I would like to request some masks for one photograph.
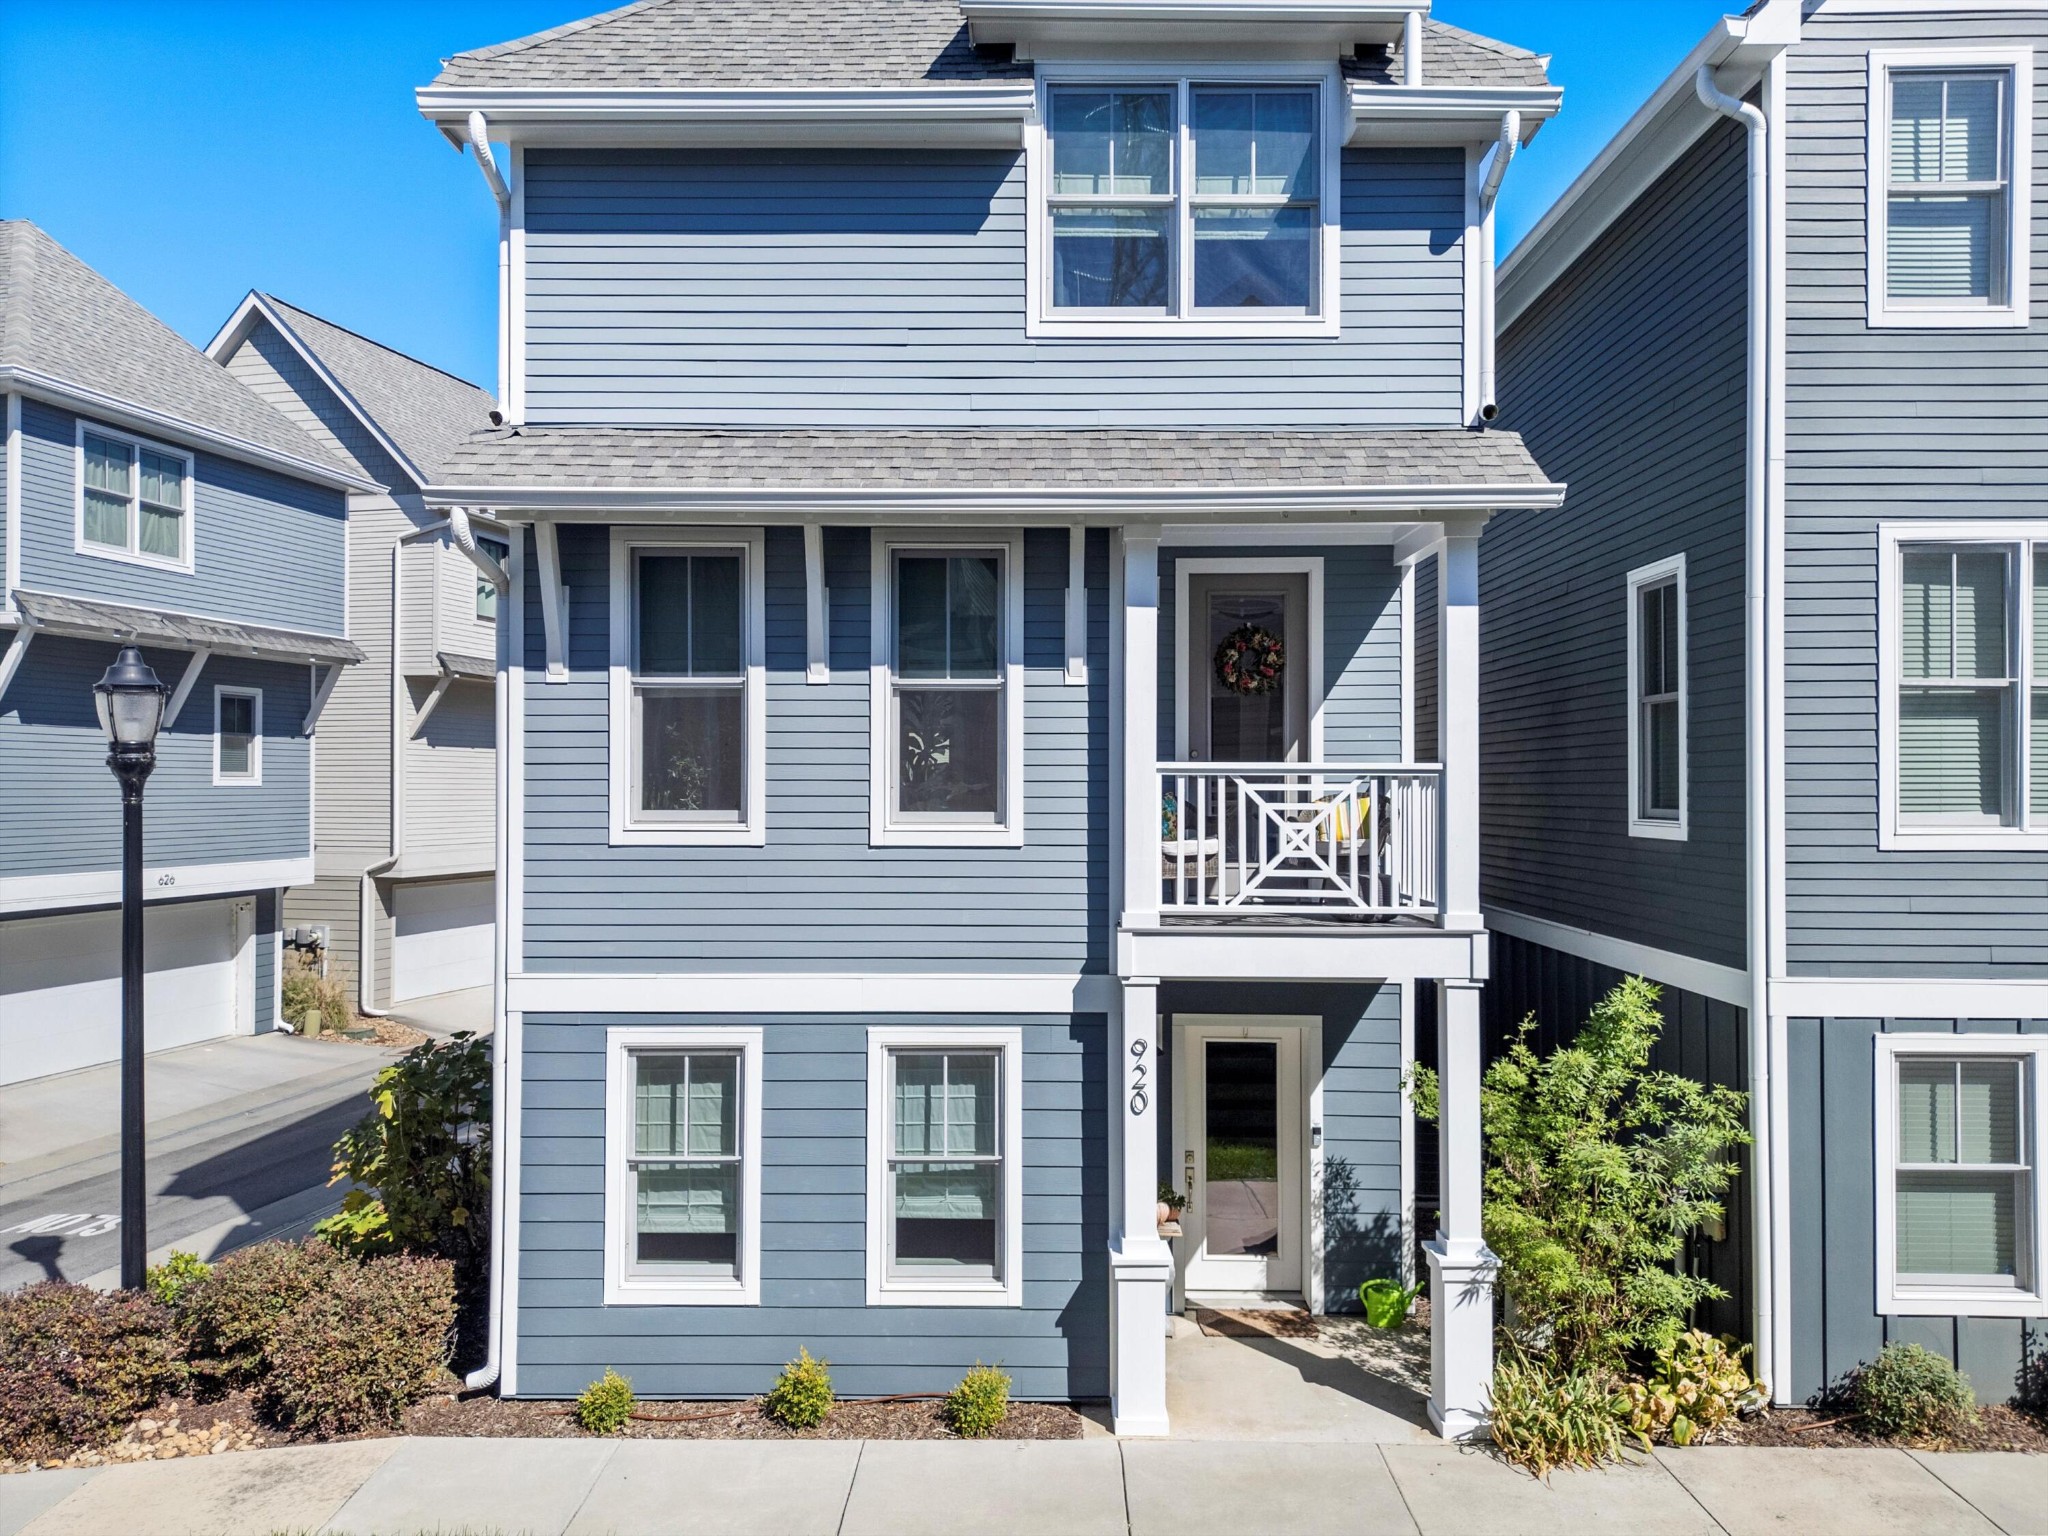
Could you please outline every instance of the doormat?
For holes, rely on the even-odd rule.
[[[1315,1320],[1308,1312],[1298,1309],[1215,1309],[1198,1307],[1193,1310],[1193,1319],[1202,1334],[1213,1337],[1263,1337],[1312,1340],[1320,1337]]]

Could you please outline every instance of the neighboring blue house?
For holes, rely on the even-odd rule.
[[[2048,11],[2016,6],[1770,0],[1716,27],[1503,266],[1499,301],[1502,416],[1571,492],[1561,512],[1500,518],[1482,547],[1485,890],[1497,1025],[1535,1008],[1548,1030],[1568,1026],[1621,971],[1665,984],[1669,1066],[1748,1090],[1758,1144],[1725,1236],[1695,1243],[1691,1261],[1734,1293],[1717,1322],[1757,1340],[1760,1368],[1782,1402],[1804,1399],[1895,1340],[1917,1341],[1957,1361],[1985,1400],[2003,1401],[2048,1318],[2048,1187],[2040,1174],[2048,1057],[2048,349],[2029,294],[2045,273],[2031,174],[2048,149],[2038,52],[2048,41]]]
[[[23,1080],[119,1056],[120,801],[90,690],[123,643],[136,643],[171,692],[145,803],[147,1038],[150,1049],[275,1027],[280,969],[278,906],[281,888],[312,880],[312,729],[333,677],[361,654],[346,637],[343,582],[347,491],[372,488],[198,351],[29,222],[0,222],[0,387],[5,413],[4,601],[0,603],[0,1082]]]
[[[1443,1030],[1442,1222],[1426,1247],[1437,1304],[1432,1410],[1448,1434],[1477,1427],[1492,1366],[1476,1101],[1487,935],[1478,913],[1477,547],[1489,516],[1562,498],[1491,409],[1492,203],[1510,156],[1559,105],[1538,56],[1428,21],[1425,6],[1045,0],[821,0],[801,8],[651,0],[448,62],[419,104],[454,142],[473,147],[501,210],[503,427],[452,453],[426,503],[513,530],[503,652],[499,1217],[491,1372],[508,1394],[570,1396],[611,1365],[656,1398],[754,1394],[807,1345],[851,1395],[949,1388],[975,1360],[1001,1362],[1026,1398],[1110,1398],[1120,1431],[1165,1431],[1165,1313],[1202,1299],[1287,1297],[1318,1311],[1355,1308],[1358,1282],[1409,1267],[1417,1156],[1401,1081],[1421,998]],[[1413,561],[1433,551],[1442,567],[1429,666],[1419,664]],[[1162,1182],[1192,1197],[1178,1235],[1156,1220]],[[1441,755],[1412,745],[1419,714],[1439,724]]]

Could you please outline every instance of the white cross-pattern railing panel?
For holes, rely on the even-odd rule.
[[[1438,915],[1442,769],[1436,765],[1404,765],[1170,763],[1160,765],[1158,825],[1163,915],[1258,916],[1434,916]]]

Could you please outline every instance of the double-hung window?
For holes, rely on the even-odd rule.
[[[1878,50],[1871,53],[1869,174],[1870,322],[1874,325],[2025,325],[2028,283],[2031,56],[2027,51],[1958,49],[1924,53]]]
[[[609,1031],[606,1284],[607,1302],[672,1301],[742,1302],[758,1300],[761,1036],[758,1030],[620,1028]]]
[[[213,782],[217,785],[255,785],[261,783],[262,697],[260,690],[220,686],[214,689],[215,718]]]
[[[1630,777],[1630,832],[1639,836],[1684,839],[1686,832],[1687,747],[1685,557],[1681,554],[1631,572],[1628,578],[1629,609]]]
[[[617,529],[613,537],[611,746],[612,842],[758,843],[764,840],[764,691],[761,544],[760,534],[697,535]]]
[[[81,423],[77,430],[77,474],[79,493],[76,544],[78,551],[188,571],[192,568],[190,513],[192,457]]]
[[[878,1029],[870,1033],[871,1108],[870,1301],[960,1300],[1007,1305],[1020,1297],[1021,1198],[1018,1190],[1020,1037],[1016,1031],[946,1033]]]
[[[2035,1313],[2042,1311],[2042,1195],[2038,1175],[2039,1069],[2048,1043],[2022,1036],[1879,1036],[1877,1040],[1879,1211],[1879,1309],[1886,1312]]]
[[[1040,334],[1178,331],[1219,335],[1288,329],[1331,332],[1336,327],[1333,188],[1323,123],[1325,84],[1318,80],[1237,82],[1181,78],[1150,81],[1069,81],[1048,85],[1041,190],[1034,326]]]

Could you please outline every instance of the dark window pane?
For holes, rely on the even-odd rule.
[[[1679,631],[1679,606],[1676,585],[1669,585],[1661,590],[1660,630],[1661,628],[1659,691],[1665,693],[1677,693],[1679,686],[1679,661],[1682,640]]]
[[[908,678],[941,678],[946,677],[948,636],[947,561],[942,557],[901,557],[898,562],[897,675]]]
[[[1211,1041],[1206,1044],[1204,1105],[1207,1131],[1204,1170],[1206,1193],[1207,1251],[1212,1254],[1267,1255],[1278,1253],[1280,1194],[1279,1178],[1277,1045],[1270,1041]]]
[[[924,1268],[974,1268],[994,1273],[998,1258],[999,1169],[993,1164],[911,1164],[898,1164],[895,1173],[896,1264]]]
[[[699,813],[737,820],[743,809],[744,777],[742,689],[736,688],[641,689],[640,807],[644,812]]]
[[[1643,770],[1642,811],[1644,815],[1675,820],[1679,807],[1679,708],[1675,700],[1643,705]]]
[[[951,646],[947,676],[954,678],[991,678],[996,676],[999,615],[999,562],[995,556],[961,556],[947,559],[949,623]]]
[[[899,809],[905,813],[995,815],[999,814],[1001,689],[960,690],[920,688],[899,693]]]
[[[1313,305],[1313,216],[1308,209],[1207,208],[1196,211],[1194,231],[1194,304],[1199,309],[1246,308],[1280,308],[1306,312]]]
[[[689,607],[690,559],[686,556],[643,554],[638,559],[638,652],[635,669],[640,675],[683,676],[689,673]]]
[[[691,674],[699,676],[737,676],[743,670],[741,636],[741,562],[738,556],[691,556]]]
[[[223,695],[220,701],[222,734],[246,736],[253,734],[254,699],[246,696]]]
[[[1059,208],[1052,212],[1053,266],[1053,305],[1058,308],[1163,310],[1167,306],[1171,279],[1171,212],[1165,209]]]

